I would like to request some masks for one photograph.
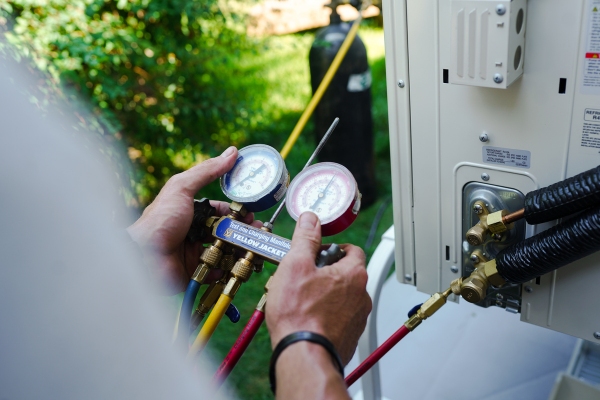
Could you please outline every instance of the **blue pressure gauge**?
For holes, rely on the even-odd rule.
[[[263,211],[273,206],[285,195],[289,181],[289,175],[283,159],[278,151],[267,145],[258,144],[248,146],[239,150],[237,161],[231,170],[221,177],[221,187],[225,195],[231,200],[243,204],[248,211],[253,212]]]

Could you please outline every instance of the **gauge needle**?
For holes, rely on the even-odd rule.
[[[250,174],[235,185],[237,186],[242,185],[244,182],[253,177],[261,171],[265,166],[265,164],[261,164],[261,166],[256,169],[256,170],[249,173]]]
[[[315,202],[309,209],[314,211],[315,210],[317,206],[326,195],[326,193],[328,189],[333,181],[336,175],[334,173],[331,179],[326,186],[323,191],[320,192],[316,201]]]

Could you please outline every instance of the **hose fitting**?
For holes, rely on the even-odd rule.
[[[448,297],[454,291],[450,288],[443,292],[438,292],[434,294],[425,302],[421,306],[405,323],[404,325],[407,329],[411,331],[415,329],[421,322],[431,316],[445,304]]]

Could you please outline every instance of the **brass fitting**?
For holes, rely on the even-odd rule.
[[[486,296],[487,289],[490,284],[496,287],[502,287],[506,282],[500,275],[497,270],[495,260],[491,260],[476,268],[470,276],[464,279],[461,284],[460,295],[466,300],[472,303],[476,303],[482,300]]]
[[[265,312],[266,303],[267,299],[267,293],[264,293],[260,300],[255,309],[259,311]]]
[[[415,329],[421,322],[431,316],[445,304],[448,297],[452,292],[451,287],[445,291],[436,293],[429,298],[426,302],[422,304],[418,311],[406,321],[404,325],[411,331]]]
[[[212,245],[204,249],[204,250],[200,257],[200,261],[206,264],[211,268],[217,268],[223,254],[222,248],[224,243],[220,239],[216,239]]]
[[[214,216],[206,219],[205,226],[211,230],[211,232],[213,228],[215,224],[215,223],[219,221],[221,217],[215,216]]]
[[[260,311],[265,312],[265,310],[269,286],[272,280],[273,276],[270,276],[266,283],[264,287],[265,292],[261,298],[257,306],[256,305],[256,310]]]
[[[234,248],[230,246],[226,246],[224,249],[224,253],[223,256],[220,261],[218,268],[226,272],[227,272],[231,271],[236,261],[235,252]]]
[[[474,246],[482,245],[486,234],[488,230],[487,219],[489,212],[485,204],[481,200],[474,203],[473,208],[477,214],[480,220],[477,224],[468,230],[466,234],[466,238],[467,242]]]
[[[211,269],[211,267],[205,263],[201,263],[196,269],[194,273],[191,278],[191,279],[196,281],[202,284],[208,275]]]
[[[201,298],[199,304],[192,317],[192,329],[195,330],[200,322],[215,304],[222,292],[225,286],[225,282],[222,280],[218,280],[220,281],[213,282],[204,293]]]
[[[230,212],[228,216],[229,217],[233,219],[238,220],[241,218],[245,217],[247,215],[247,211],[244,206],[243,204],[236,202],[231,202],[230,207],[229,205]]]
[[[233,299],[237,293],[237,292],[241,286],[242,282],[238,279],[235,277],[231,277],[227,283],[222,293],[224,295],[226,295]]]
[[[450,288],[453,294],[460,296],[463,279],[461,276],[460,278],[453,280],[450,285]]]
[[[489,231],[493,234],[499,234],[505,232],[510,229],[515,225],[513,224],[505,224],[504,217],[508,214],[508,210],[501,210],[488,215],[487,218],[487,224]]]
[[[240,258],[235,264],[231,272],[231,274],[242,282],[247,282],[251,275],[254,269],[253,258],[254,260],[254,254],[251,252],[246,252],[245,258]]]
[[[254,260],[254,254],[251,252],[246,252],[245,256],[237,261],[234,266],[231,272],[231,277],[222,293],[226,295],[233,299],[235,295],[239,289],[242,283],[247,282],[251,275],[254,269],[253,258]]]

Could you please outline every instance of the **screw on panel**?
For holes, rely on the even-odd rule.
[[[527,293],[531,293],[533,292],[533,288],[530,286],[525,286],[524,289]]]
[[[473,254],[470,256],[470,260],[473,262],[477,262],[479,261],[479,257],[475,254]]]
[[[487,173],[482,173],[481,175],[481,179],[485,181],[489,181],[490,177]]]
[[[497,233],[496,233],[492,235],[492,238],[497,241],[500,241],[502,239],[502,235]]]
[[[489,139],[488,134],[485,132],[484,131],[481,135],[480,133],[479,140],[482,142],[487,142]]]
[[[496,13],[499,15],[504,15],[506,12],[506,7],[502,4],[498,4],[496,7]]]
[[[451,268],[450,268],[453,273],[458,273],[459,270],[457,266],[451,266]]]
[[[595,336],[593,337],[600,340],[600,332],[594,332],[593,336]]]
[[[405,87],[405,82],[403,80],[399,80],[398,83],[398,87],[403,88]]]
[[[473,211],[477,214],[481,214],[483,212],[483,208],[482,207],[480,204],[475,204],[473,207]]]
[[[493,78],[494,82],[498,84],[502,83],[503,81],[503,75],[499,73],[496,73]]]
[[[496,296],[496,297],[498,300],[502,300],[504,297],[501,293],[497,293]]]
[[[409,282],[413,281],[412,280],[412,278],[410,274],[405,274],[404,279]]]

